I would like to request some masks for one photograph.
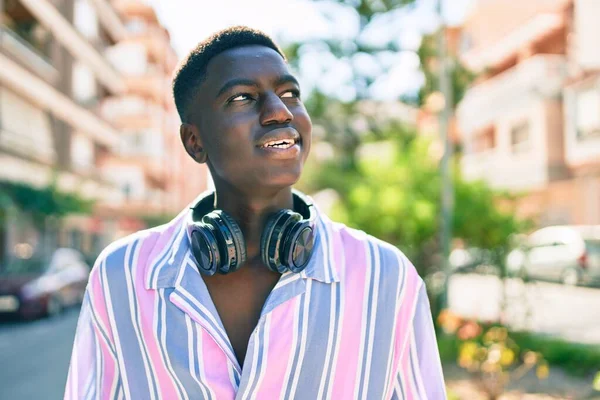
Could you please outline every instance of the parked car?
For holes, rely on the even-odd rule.
[[[0,268],[0,313],[17,315],[27,319],[43,316],[53,316],[59,314],[64,308],[81,303],[87,282],[90,269],[82,254],[76,250],[68,248],[59,248],[53,254],[49,262],[37,261],[33,259],[25,260],[20,260],[6,264]]]
[[[452,273],[476,273],[486,275],[500,275],[500,268],[495,265],[493,250],[471,247],[469,248],[459,248],[452,250],[449,257],[449,261]]]
[[[511,252],[507,259],[508,268],[516,274],[526,278],[561,282],[567,285],[596,284],[600,283],[600,226],[551,226],[536,231],[527,237],[524,246]]]

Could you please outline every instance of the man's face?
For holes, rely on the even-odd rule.
[[[281,56],[272,49],[262,46],[246,46],[228,50],[214,57],[208,65],[206,79],[200,88],[192,110],[192,121],[199,133],[201,145],[206,153],[209,166],[216,184],[223,183],[247,193],[263,189],[281,188],[293,185],[299,178],[310,148],[312,125],[306,110],[300,99],[299,87]]]

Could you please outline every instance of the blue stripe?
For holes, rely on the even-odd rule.
[[[198,346],[198,341],[201,334],[198,330],[198,326],[191,320],[192,326],[192,342],[194,359],[193,362],[194,373],[196,376],[199,383],[198,383],[206,399],[212,399],[211,395],[210,390],[206,384],[201,377],[199,354],[200,356],[200,350]]]
[[[366,398],[379,398],[384,396],[384,391],[389,381],[390,369],[394,355],[393,346],[396,339],[394,335],[396,316],[396,307],[398,303],[398,296],[402,289],[404,282],[402,274],[403,270],[398,264],[397,250],[381,244],[375,248],[378,249],[379,267],[379,282],[375,283],[379,286],[377,305],[391,305],[391,312],[382,312],[382,308],[376,309],[373,343],[378,345],[373,347],[372,356],[373,363],[377,363],[378,370],[373,374],[375,366],[373,365],[366,394]]]
[[[228,339],[225,335],[224,330],[214,323],[209,317],[210,314],[208,314],[198,307],[191,301],[185,303],[190,306],[197,314],[201,319],[204,322],[211,328],[211,333],[215,333],[221,340],[223,345],[231,352],[230,356],[234,356],[235,354],[231,345]],[[184,296],[189,300],[193,300],[193,297],[185,290],[175,290]]]
[[[250,388],[247,392],[250,394],[249,398],[252,399],[257,386],[261,375],[263,358],[264,354],[267,350],[265,343],[265,338],[267,330],[265,327],[265,320],[263,317],[262,322],[262,332],[254,341],[251,347],[248,348],[247,353],[248,354],[252,355],[254,350],[254,346],[258,346],[259,350],[257,359],[255,376],[253,382],[251,382]],[[240,392],[242,393],[246,392],[245,387],[244,389],[240,388]],[[248,361],[253,361],[249,364],[252,366],[254,361],[251,359]],[[245,393],[244,397],[247,395]],[[246,387],[249,385],[245,385]]]
[[[373,296],[375,280],[375,269],[374,250],[371,242],[369,239],[368,244],[370,256],[370,272],[369,279],[370,279],[368,295],[368,303],[366,319],[365,333],[364,348],[359,378],[360,383],[359,387],[358,398],[363,399],[363,393],[366,384],[368,388],[368,383],[364,379],[365,369],[372,367],[366,365],[367,361],[367,355],[369,351],[370,334],[372,307],[373,309]]]
[[[327,376],[324,388],[323,395],[326,398],[333,380],[332,377],[333,363],[336,356],[336,351],[337,343],[339,339],[339,328],[341,316],[341,283],[334,283],[336,292],[336,304],[334,332],[333,335],[332,352],[326,370]]]
[[[104,330],[102,328],[99,321],[94,308],[90,306],[88,306],[90,310],[91,317],[102,336],[105,342],[108,347],[108,349],[114,357],[116,362],[117,358],[115,350],[112,345],[112,344]]]
[[[172,367],[175,374],[177,376],[190,400],[193,399],[203,398],[202,391],[192,376],[189,370],[189,359],[186,318],[189,316],[180,310],[176,305],[169,301],[165,301],[164,305],[166,309],[164,328],[166,332],[166,337],[165,341],[167,347],[165,351],[173,361]],[[164,290],[164,297],[167,298],[175,291],[171,287]]]
[[[298,361],[300,354],[300,343],[303,339],[302,334],[304,323],[304,305],[307,294],[305,291],[301,296],[299,307],[298,325],[297,336],[296,350],[294,354],[290,375],[291,382],[288,382],[287,381],[285,396],[286,399],[290,398],[290,394],[291,384],[293,381],[296,374],[296,370],[298,367]]]
[[[310,399],[317,399],[321,379],[324,375],[324,369],[327,362],[326,358],[330,331],[328,321],[335,321],[331,311],[332,297],[332,289],[331,285],[313,280],[310,291],[310,304],[319,304],[314,309],[310,307],[307,318],[305,322],[307,330],[310,334],[305,353],[306,357],[302,360],[300,375],[298,381],[297,389],[303,398]],[[310,355],[306,353],[310,348]]]
[[[173,380],[175,386],[179,394],[179,398],[182,399],[184,398],[184,391],[181,383],[172,370],[172,366],[170,362],[169,356],[165,348],[163,348],[162,338],[164,334],[166,334],[166,328],[163,323],[162,316],[166,306],[164,299],[164,289],[157,290],[158,300],[158,310],[159,316],[157,325],[158,345],[161,357],[170,376]],[[166,335],[165,336],[166,341]]]
[[[330,230],[332,224],[327,224],[322,220],[319,221],[323,226],[323,231],[325,232],[326,240],[326,245],[323,247],[325,252],[327,253],[327,259],[328,261],[324,267],[327,270],[328,276],[331,279],[337,278],[334,267],[335,261],[332,249],[332,238],[333,236]]]
[[[120,376],[117,379],[117,383],[115,387],[115,390],[113,399],[115,399],[115,400],[119,398],[119,394],[120,394],[123,388],[122,387],[122,382]]]
[[[140,245],[140,240],[134,241],[130,252],[129,265],[130,269],[132,290],[135,291],[135,276],[133,275],[134,261],[138,252],[138,248]],[[137,299],[134,292],[133,300],[134,316],[134,320],[138,330],[139,335],[142,336],[142,327],[139,318],[140,316]],[[142,340],[140,344],[143,352],[143,356],[148,366],[150,373],[152,373],[153,365],[149,356],[148,350],[145,341]],[[153,377],[148,377],[154,393],[157,399],[160,397],[157,384]]]
[[[103,288],[108,289],[112,304],[112,311],[117,324],[117,332],[120,342],[120,349],[123,355],[120,366],[125,377],[133,377],[127,380],[129,392],[127,395],[133,398],[141,398],[150,399],[150,388],[154,389],[153,377],[142,376],[145,379],[135,379],[141,371],[145,371],[144,357],[148,358],[143,345],[139,340],[136,331],[136,325],[139,329],[136,317],[137,313],[136,300],[132,292],[133,299],[132,310],[130,310],[129,303],[130,290],[127,283],[125,256],[128,243],[111,254],[111,259],[107,260],[107,264],[111,261],[116,268],[105,268],[106,280],[111,283],[104,282]],[[138,243],[136,239],[133,243],[129,261],[131,264],[131,258]]]
[[[155,277],[166,262],[166,260],[172,252],[174,244],[176,240],[182,233],[184,229],[180,229],[179,231],[175,230],[172,237],[169,242],[165,247],[162,254],[159,256],[158,260],[155,260],[151,265],[152,270],[150,278],[150,283],[155,282]]]

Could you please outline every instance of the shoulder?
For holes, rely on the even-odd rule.
[[[407,284],[418,289],[423,283],[414,265],[398,247],[375,237],[363,231],[349,227],[347,225],[324,218],[332,239],[331,247],[334,253],[338,254],[336,265],[341,276],[352,277],[358,274],[363,270],[368,273],[383,276],[382,283],[387,283],[393,286],[398,282],[403,286]]]
[[[103,286],[109,285],[116,280],[121,280],[133,274],[143,274],[153,258],[157,245],[162,241],[161,239],[168,235],[173,228],[170,223],[164,225],[149,229],[139,231],[119,239],[108,245],[100,254],[96,260],[92,269],[89,280],[90,284],[97,283]]]

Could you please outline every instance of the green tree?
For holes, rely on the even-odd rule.
[[[314,161],[308,164],[301,184],[304,189],[313,192],[324,189],[333,189],[338,195],[338,200],[332,210],[332,217],[395,245],[405,252],[422,275],[431,272],[430,268],[439,265],[439,225],[441,180],[436,159],[432,155],[432,142],[405,128],[393,127],[382,135],[366,134],[355,171],[345,168],[336,157],[320,162]],[[511,235],[522,230],[523,223],[515,218],[510,205],[514,200],[509,194],[495,192],[482,182],[468,182],[463,179],[456,168],[453,178],[456,192],[456,204],[453,222],[454,237],[461,238],[471,246],[497,250],[498,262],[502,259],[508,248]]]
[[[421,69],[425,78],[425,82],[419,91],[416,99],[411,99],[409,96],[404,99],[419,106],[424,106],[428,96],[434,92],[439,91],[439,76],[437,54],[438,49],[436,35],[424,35],[417,53],[419,57]],[[476,75],[462,64],[455,55],[450,55],[451,63],[452,67],[450,75],[454,104],[458,104],[464,96],[468,87],[475,79]]]
[[[391,54],[397,54],[402,50],[397,37],[391,34],[376,43],[367,38],[369,30],[375,27],[387,26],[392,27],[395,23],[394,13],[411,8],[416,4],[417,0],[344,0],[330,1],[314,0],[317,5],[328,5],[321,8],[326,19],[332,19],[332,15],[342,8],[354,16],[356,23],[354,34],[321,38],[317,38],[289,45],[285,50],[291,64],[299,68],[300,58],[310,52],[332,56],[338,61],[349,67],[350,75],[344,87],[354,94],[345,101],[333,100],[335,93],[323,93],[318,85],[313,91],[307,104],[311,118],[324,128],[324,140],[333,144],[340,157],[341,166],[349,170],[356,169],[356,152],[361,142],[361,130],[349,122],[353,116],[358,114],[357,106],[361,101],[371,97],[371,88],[376,79],[387,74],[393,65],[381,61]],[[366,71],[361,67],[367,59],[371,65],[376,65],[376,73]],[[370,130],[377,130],[378,124],[370,124]],[[336,3],[339,8],[332,10],[331,3]]]

